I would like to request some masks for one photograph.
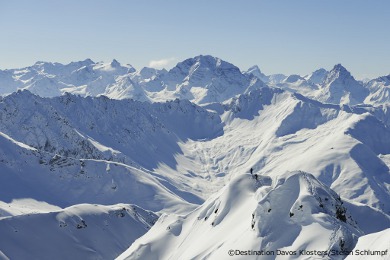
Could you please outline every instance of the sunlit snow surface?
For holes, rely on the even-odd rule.
[[[256,66],[243,73],[234,65],[210,56],[199,56],[180,63],[170,71],[145,68],[139,71],[117,62],[99,63],[87,60],[66,65],[41,62],[24,69],[0,71],[0,130],[0,259],[112,259],[116,257],[134,259],[226,259],[230,250],[258,250],[291,252],[303,250],[339,251],[356,249],[387,250],[389,245],[387,237],[390,226],[390,119],[387,76],[362,83],[358,81],[341,65],[337,65],[330,71],[320,69],[309,75],[264,75]],[[341,260],[345,255],[323,257]],[[258,259],[287,258],[275,255]],[[235,255],[234,259],[246,259],[250,256]],[[310,256],[299,255],[295,257],[309,260]],[[251,167],[258,178],[249,174]],[[29,91],[46,97],[33,96]],[[13,93],[18,89],[30,90]]]

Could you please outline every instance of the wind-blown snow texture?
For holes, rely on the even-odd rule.
[[[39,62],[28,68],[0,71],[0,143],[0,258],[79,259],[115,258],[121,254],[120,259],[226,259],[230,249],[280,251],[319,250],[347,251],[359,249],[390,250],[389,243],[370,244],[370,238],[385,238],[390,225],[390,144],[389,75],[363,83],[358,81],[339,63],[330,71],[319,69],[309,75],[264,75],[256,65],[244,73],[232,64],[211,56],[198,56],[179,63],[169,71],[144,68],[139,71],[128,65],[122,65],[114,59],[111,63],[95,63],[89,59],[64,65],[57,63]],[[282,259],[287,256],[274,255],[258,259]],[[344,259],[346,254],[324,258]],[[249,174],[251,167],[257,179]]]

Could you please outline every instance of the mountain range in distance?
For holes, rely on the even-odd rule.
[[[122,65],[114,59],[111,63],[96,63],[89,59],[64,65],[59,63],[38,62],[28,68],[0,70],[0,235],[0,259],[114,259],[223,259],[247,250],[270,253],[257,259],[283,259],[287,253],[295,253],[298,258],[306,257],[298,252],[322,252],[323,259],[374,259],[390,248],[390,124],[389,95],[390,75],[362,82],[357,80],[339,63],[330,70],[320,69],[308,75],[264,75],[256,65],[245,71],[219,58],[201,55],[179,63],[169,71],[145,68],[138,71],[130,65]],[[368,249],[376,255],[358,255]]]
[[[95,62],[89,59],[64,65],[59,63],[43,62],[37,62],[32,66],[20,69],[10,69],[0,71],[0,95],[6,95],[23,88],[43,97],[53,97],[68,93],[84,96],[95,96],[104,95],[113,99],[123,99],[130,98],[141,101],[162,102],[176,98],[189,100],[197,104],[205,104],[224,101],[237,95],[265,86],[276,87],[300,93],[315,100],[326,103],[354,105],[359,104],[380,105],[388,103],[389,94],[390,75],[385,76],[363,82],[357,80],[340,64],[335,65],[332,70],[319,69],[308,75],[303,76],[297,75],[286,76],[282,74],[264,75],[256,65],[243,72],[232,64],[215,57],[202,55],[180,62],[169,71],[164,69],[160,70],[146,67],[138,71],[130,65],[122,65],[114,59],[111,63]]]

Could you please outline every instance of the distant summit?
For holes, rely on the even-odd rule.
[[[315,84],[321,84],[324,80],[328,73],[328,71],[322,68],[319,69],[315,71],[311,74],[305,77],[305,79]]]
[[[251,74],[258,78],[264,82],[266,83],[270,80],[269,79],[264,73],[263,74],[257,65],[255,65],[251,67],[245,72],[243,73],[246,74]]]
[[[209,55],[199,55],[192,58],[185,59],[168,71],[145,67],[139,70],[128,64],[124,65],[114,58],[110,63],[102,62],[95,62],[90,59],[73,62],[67,64],[39,61],[33,65],[25,68],[0,71],[0,95],[8,95],[20,89],[25,89],[44,97],[53,97],[68,93],[84,96],[98,96],[102,95],[115,99],[123,99],[132,98],[140,101],[159,102],[177,99],[186,99],[197,104],[207,104],[226,101],[241,94],[267,86],[279,88],[301,94],[305,96],[325,103],[354,105],[359,104],[384,104],[390,102],[389,90],[386,76],[370,81],[357,81],[343,65],[337,64],[329,71],[321,68],[306,76],[295,74],[291,75],[275,74],[266,76],[256,64],[246,71],[242,71],[235,65],[217,57]]]
[[[369,92],[361,83],[355,80],[355,79],[347,69],[340,64],[336,64],[333,68],[326,76],[322,84],[322,89],[318,97],[319,100],[327,103],[340,104],[349,104],[353,105],[363,103],[364,99],[368,96]]]

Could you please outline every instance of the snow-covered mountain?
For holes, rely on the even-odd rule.
[[[177,98],[190,100],[198,104],[224,101],[236,95],[265,86],[257,77],[241,73],[237,67],[218,58],[201,55],[179,63],[169,71],[147,68],[137,71],[130,65],[122,66],[118,61],[114,60],[110,63],[95,63],[89,59],[64,65],[57,63],[38,62],[31,67],[20,69],[1,71],[0,76],[0,94],[7,95],[19,89],[25,89],[44,97],[53,97],[66,93],[70,93],[83,96],[93,96],[104,95],[116,99],[132,98],[141,101],[160,101],[173,100]]]
[[[317,70],[310,74],[305,76],[295,75],[285,76],[280,74],[265,76],[256,65],[252,67],[244,74],[250,74],[260,79],[270,86],[280,88],[299,93],[308,97],[324,103],[353,105],[362,104],[367,104],[377,106],[389,104],[390,98],[388,91],[389,80],[387,76],[380,77],[376,79],[365,82],[358,81],[340,64],[336,64],[330,72],[322,68]]]
[[[380,232],[374,233],[360,237],[355,247],[352,251],[352,253],[349,253],[346,259],[349,260],[354,260],[361,259],[359,260],[370,259],[384,259],[388,258],[388,249],[386,249],[390,243],[390,228],[388,228]]]
[[[52,97],[70,93],[83,96],[95,96],[104,95],[113,99],[123,99],[130,98],[141,101],[160,102],[177,99],[186,99],[198,104],[205,104],[225,101],[237,95],[245,93],[251,90],[263,87],[267,84],[271,86],[290,90],[325,103],[354,105],[359,104],[381,105],[389,102],[386,77],[382,77],[365,83],[358,81],[340,64],[335,65],[333,69],[329,71],[321,68],[306,76],[294,75],[286,76],[282,74],[265,75],[257,65],[253,66],[246,71],[242,71],[232,64],[210,55],[200,55],[180,62],[169,71],[150,68],[143,68],[138,71],[130,65],[122,65],[115,59],[109,63],[100,62],[96,63],[89,59],[64,65],[59,63],[43,62],[38,62],[27,68],[0,71],[0,95],[7,95],[20,89],[25,89],[44,97]]]
[[[354,105],[363,103],[364,99],[368,96],[369,92],[360,82],[356,81],[349,71],[346,70],[341,64],[337,64],[327,75],[321,84],[322,87],[317,95],[317,99],[323,102],[337,104],[345,104]]]
[[[368,247],[386,251],[388,244],[369,245],[370,236],[383,238],[390,225],[390,112],[386,94],[389,81],[386,76],[362,84],[339,64],[329,71],[321,69],[307,76],[293,75],[280,77],[263,75],[256,66],[243,73],[234,65],[211,56],[198,56],[179,63],[169,71],[144,68],[139,72],[129,65],[122,66],[118,62],[98,63],[88,60],[67,64],[39,62],[26,69],[0,71],[0,88],[4,96],[0,98],[0,232],[0,259],[26,257],[68,259],[72,257],[87,259],[113,258],[123,253],[119,258],[142,259],[225,259],[229,250],[262,250],[266,252],[310,252],[314,250],[331,250],[337,252]],[[331,259],[343,259],[346,255],[324,257]],[[44,225],[47,231],[34,237]],[[66,249],[67,254],[55,254]],[[286,257],[275,255],[268,259]],[[51,244],[45,251],[44,244]]]
[[[133,205],[117,204],[119,205],[109,206],[82,204],[73,206],[59,211],[47,213],[36,213],[4,218],[0,218],[0,243],[1,247],[0,258],[19,259],[30,259],[40,255],[42,259],[112,259],[116,257],[134,242],[134,240],[146,233],[159,217],[153,213]]]
[[[245,93],[250,90],[260,88],[264,86],[264,82],[253,76],[248,76],[240,72],[239,68],[218,58],[210,56],[202,56],[202,55],[178,63],[176,66],[166,73],[162,73],[152,80],[145,83],[144,89],[152,93],[148,94],[155,100],[160,101],[167,101],[167,97],[174,98],[187,99],[197,104],[201,104],[225,101],[239,94]]]
[[[321,68],[306,76],[304,78],[308,81],[315,84],[320,84],[324,81],[326,77],[329,72],[322,68]]]
[[[374,79],[370,81],[365,84],[367,89],[369,89],[370,93],[365,99],[365,103],[375,105],[379,105],[377,104],[384,105],[389,104],[390,94],[390,75],[386,76],[385,76]]]
[[[173,216],[163,215],[149,233],[137,241],[117,259],[223,259],[230,255],[240,255],[240,251],[250,250],[265,253],[258,259],[274,259],[278,255],[282,258],[289,254],[298,257],[316,251],[322,256],[326,257],[325,253],[334,254],[330,259],[342,259],[337,253],[352,250],[362,232],[351,214],[338,195],[320,182],[312,175],[302,172],[293,172],[285,175],[281,175],[276,179],[260,176],[256,178],[247,174],[242,175],[234,179],[220,192],[208,200],[196,210],[185,216]],[[366,223],[359,223],[363,228]]]
[[[72,62],[66,65],[58,63],[44,62],[38,62],[28,68],[6,70],[0,72],[0,94],[9,94],[20,89],[26,89],[34,93],[44,97],[51,97],[58,96],[66,92],[72,93],[85,96],[93,96],[105,93],[107,86],[115,83],[115,80],[118,76],[136,72],[131,65],[122,66],[118,61],[114,60],[110,63],[104,63],[102,62],[96,63],[89,59],[78,62]]]
[[[247,75],[252,75],[258,78],[265,83],[271,85],[277,84],[281,82],[287,78],[288,76],[281,74],[265,75],[265,74],[261,72],[260,68],[256,65],[253,66],[248,69],[249,70],[242,72]]]

